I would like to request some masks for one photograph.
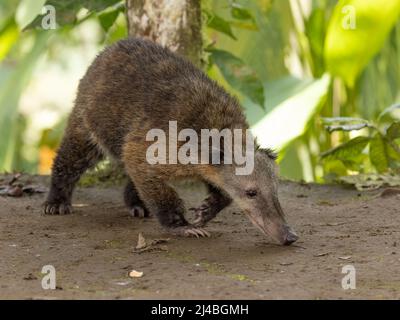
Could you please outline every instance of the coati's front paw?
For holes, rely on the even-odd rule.
[[[195,218],[194,216],[193,225],[196,227],[204,227],[206,225],[207,221],[202,211],[198,209],[193,209]]]
[[[130,210],[130,214],[132,217],[136,217],[141,218],[150,217],[150,215],[146,208],[145,208],[141,206],[135,205],[137,206],[133,206]]]
[[[193,225],[196,227],[204,227],[207,223],[209,221],[215,217],[215,214],[211,212],[210,208],[207,204],[203,203],[200,207],[196,208],[190,208],[189,210],[193,211],[194,212],[194,216]]]
[[[174,235],[188,237],[197,237],[195,238],[204,237],[209,237],[211,236],[209,232],[201,228],[196,227],[192,225],[186,225],[188,226],[183,226],[171,228],[168,229],[169,233],[173,234]]]
[[[70,204],[66,203],[55,203],[47,201],[44,204],[44,214],[49,215],[62,215],[71,214],[72,212],[72,207]]]

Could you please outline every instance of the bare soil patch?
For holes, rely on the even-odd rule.
[[[41,210],[45,194],[34,194],[21,197],[0,196],[0,299],[46,299],[79,298],[142,299],[316,299],[357,298],[400,299],[400,196],[396,193],[380,197],[382,190],[361,193],[338,186],[304,185],[282,181],[280,192],[281,202],[290,222],[301,238],[294,246],[284,247],[276,245],[254,228],[245,216],[232,205],[208,225],[207,230],[212,234],[211,238],[177,238],[164,233],[155,218],[141,219],[131,217],[122,200],[122,187],[90,187],[77,189],[74,198],[74,214],[67,216],[43,216]],[[41,286],[41,270],[44,265],[54,265],[57,273],[57,290],[43,290]],[[349,264],[356,268],[356,290],[342,290],[342,267]],[[180,186],[189,207],[198,204],[204,195],[203,187]],[[140,231],[148,242],[169,238],[168,242],[154,243],[154,250],[135,251]],[[32,177],[33,183],[44,186],[48,184],[48,177]],[[142,277],[129,277],[132,270],[144,273]],[[0,176],[0,181],[5,181],[11,177]]]

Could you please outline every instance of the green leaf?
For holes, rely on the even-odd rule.
[[[5,58],[5,57],[17,41],[19,36],[19,32],[17,27],[13,18],[9,18],[0,29],[0,61]]]
[[[298,150],[301,146],[300,137],[284,149],[279,150],[279,159],[278,159],[280,171],[280,175],[283,177],[299,181],[305,178],[302,161],[301,161]]]
[[[309,43],[311,56],[312,60],[310,60],[312,69],[315,76],[321,76],[325,71],[323,60],[323,55],[325,38],[327,25],[326,18],[327,14],[326,13],[329,9],[325,7],[318,7],[313,8],[309,17],[305,22],[305,34]]]
[[[328,132],[331,133],[335,131],[355,131],[360,130],[367,127],[374,128],[374,126],[373,125],[369,123],[369,121],[361,118],[347,117],[335,117],[331,118],[322,118],[322,122],[325,124],[333,124],[338,123],[335,125],[330,125],[325,127]]]
[[[312,84],[313,84],[315,80],[311,78],[307,78],[301,79],[296,77],[290,76],[285,76],[273,81],[269,81],[265,83],[265,94],[268,98],[266,102],[266,110],[269,111],[273,110],[275,107],[292,97],[300,93]]]
[[[326,117],[321,119],[324,124],[337,123],[352,123],[356,122],[363,123],[368,123],[368,120],[362,119],[363,118],[345,117],[338,117],[326,118]]]
[[[125,38],[128,36],[127,31],[127,22],[126,17],[122,14],[120,14],[117,18],[113,25],[114,26],[108,30],[105,42],[106,45],[109,45],[115,43],[115,42]]]
[[[228,21],[217,15],[206,12],[207,16],[208,16],[207,23],[207,27],[208,27],[217,31],[225,34],[232,38],[232,39],[237,40],[235,36],[232,31],[231,25]]]
[[[212,61],[217,65],[227,82],[235,89],[239,91],[248,97],[253,101],[263,107],[265,98],[264,97],[264,90],[263,85],[256,72],[247,65],[239,58],[226,51],[215,49],[210,50]]]
[[[241,5],[237,3],[232,3],[231,8],[231,14],[233,18],[240,20],[250,20],[254,21],[254,18],[250,11],[246,9]]]
[[[323,161],[323,166],[325,174],[324,179],[328,179],[331,181],[338,177],[347,175],[347,169],[343,162],[341,160],[335,159],[328,159],[325,161]]]
[[[56,13],[56,21],[57,25],[61,26],[73,24],[76,22],[76,18],[77,14],[82,8],[86,8],[88,11],[88,15],[94,12],[100,12],[116,4],[121,2],[121,0],[85,0],[79,1],[75,0],[71,1],[59,0],[47,0],[45,5],[51,5],[55,7]],[[37,28],[41,28],[41,24],[42,20],[45,15],[41,14],[42,15],[37,16],[32,23],[28,25],[26,29]]]
[[[338,159],[344,161],[351,160],[359,155],[366,147],[370,141],[370,137],[359,136],[348,141],[340,145],[321,154],[321,158]]]
[[[367,160],[368,159],[368,155],[366,154],[362,154],[362,153],[348,160],[342,160],[343,163],[348,170],[355,171],[360,171],[363,169],[363,165],[366,159]]]
[[[396,109],[400,109],[400,104],[394,104],[392,105],[381,112],[378,117],[378,121],[380,119],[387,114],[388,114],[396,110]]]
[[[22,30],[34,20],[41,12],[46,0],[21,0],[17,8],[15,16],[16,21],[20,29],[21,30]]]
[[[389,160],[389,167],[392,168],[399,168],[400,166],[400,148],[396,145],[393,144],[386,141],[386,147],[387,153]],[[394,147],[396,146],[397,148],[395,149]]]
[[[98,18],[100,22],[100,24],[105,32],[107,33],[110,28],[115,22],[118,17],[119,13],[122,11],[123,7],[117,7],[110,10],[105,10],[105,11],[98,14]]]
[[[34,43],[33,46],[29,52],[8,75],[7,79],[2,81],[0,89],[0,143],[0,172],[5,170],[10,171],[13,167],[13,162],[16,152],[16,147],[18,132],[17,128],[18,120],[18,106],[20,97],[30,78],[33,68],[46,47],[47,39],[53,33],[50,31],[44,31],[35,35]]]
[[[385,186],[394,187],[400,186],[400,175],[378,174],[371,173],[373,174],[361,174],[357,175],[345,176],[340,178],[340,182],[351,185],[355,186],[357,190],[363,191],[368,190],[374,190]]]
[[[331,74],[343,78],[349,87],[353,87],[357,78],[373,57],[377,54],[384,44],[389,33],[394,26],[398,19],[400,14],[400,0],[387,0],[383,1],[371,0],[340,0],[336,6],[329,24],[325,42],[324,54],[327,67]],[[351,25],[352,19],[355,25]]]
[[[368,123],[360,123],[356,124],[350,124],[334,125],[326,126],[327,131],[330,133],[334,132],[335,131],[347,131],[345,132],[352,131],[357,131],[370,126]]]
[[[390,140],[395,140],[399,138],[400,138],[400,122],[395,122],[391,124],[387,130],[386,135],[386,137]]]
[[[389,164],[388,146],[381,134],[376,134],[373,138],[370,143],[370,152],[369,150],[370,158],[371,162],[377,170],[380,173],[384,172],[388,170]]]
[[[75,2],[79,4],[83,7],[87,9],[91,12],[99,12],[116,5],[118,6],[119,4],[124,2],[125,1],[117,0],[87,0],[79,1],[75,0],[71,2]],[[60,1],[62,0],[58,0],[56,1]]]
[[[280,150],[288,145],[292,141],[303,134],[307,127],[307,125],[322,105],[321,102],[326,96],[329,88],[330,80],[329,74],[319,79],[313,81],[296,93],[282,101],[269,113],[259,117],[260,120],[255,123],[253,121],[252,132],[257,137],[259,144],[263,147],[272,147]],[[256,119],[252,114],[256,108],[252,108],[246,104],[246,117]]]
[[[254,23],[250,22],[238,21],[230,21],[231,26],[235,27],[236,28],[245,29],[243,30],[257,31],[259,30],[258,26]]]
[[[64,132],[67,122],[67,118],[63,117],[58,123],[51,128],[45,129],[42,131],[40,140],[38,146],[40,147],[47,146],[51,148],[52,149],[56,149],[58,146],[60,142]]]

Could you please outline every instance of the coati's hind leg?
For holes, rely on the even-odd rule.
[[[91,140],[82,126],[75,123],[73,117],[71,119],[54,162],[52,170],[50,190],[46,201],[44,204],[44,214],[68,214],[72,212],[71,199],[73,190],[81,175],[89,168],[94,166],[102,157],[102,155],[98,148]]]
[[[209,184],[208,183],[209,195],[198,208],[192,208],[191,210],[195,212],[195,217],[193,225],[200,227],[205,226],[207,222],[211,220],[222,210],[232,202],[232,199],[226,195],[221,191],[217,188]]]
[[[124,191],[124,200],[126,205],[129,209],[132,216],[141,218],[148,217],[150,216],[149,212],[146,208],[143,202],[139,197],[138,193],[132,181],[129,179]]]

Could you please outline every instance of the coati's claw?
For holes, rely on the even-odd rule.
[[[204,237],[209,237],[211,236],[209,232],[204,229],[200,228],[198,228],[197,231],[201,233],[200,234]]]
[[[47,215],[63,215],[70,214],[72,213],[72,209],[71,205],[67,204],[63,204],[51,203],[46,202],[44,205],[44,214]]]
[[[178,227],[169,229],[170,232],[175,235],[180,236],[189,237],[193,237],[193,236],[197,238],[204,237],[209,237],[211,236],[209,232],[201,228],[196,227],[189,225],[190,226]]]
[[[146,212],[144,208],[140,206],[134,206],[134,207],[130,209],[130,212],[131,216],[135,217],[142,218],[146,217]]]
[[[59,214],[61,215],[70,214],[72,210],[70,205],[61,204],[59,207]]]

